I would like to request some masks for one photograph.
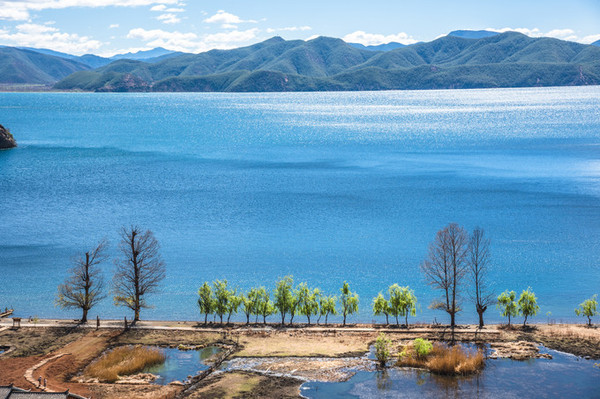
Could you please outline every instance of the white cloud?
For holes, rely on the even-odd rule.
[[[208,18],[204,19],[204,22],[209,23],[218,23],[222,24],[222,27],[226,29],[229,27],[234,26],[241,23],[258,23],[254,20],[243,20],[238,16],[227,12],[223,10],[219,10],[217,13]]]
[[[287,31],[291,32],[298,31],[307,31],[312,30],[312,27],[308,26],[291,26],[293,27],[275,28],[270,28],[266,29],[267,34],[268,33],[273,33],[279,31]]]
[[[120,25],[118,24],[111,24],[109,27],[109,29],[114,29],[119,28]]]
[[[103,43],[85,36],[80,36],[76,34],[62,33],[59,29],[50,26],[30,23],[16,25],[16,32],[10,32],[6,30],[0,31],[0,39],[4,44],[18,46],[42,48],[50,48],[57,51],[73,54],[84,54],[102,47]]]
[[[164,4],[160,4],[154,6],[150,8],[150,11],[162,12],[171,13],[178,13],[183,12],[186,10],[183,8],[175,8],[173,7],[169,8]],[[179,4],[177,5],[181,5],[183,4]]]
[[[600,34],[596,34],[594,35],[590,35],[586,36],[581,39],[581,43],[589,44],[594,42],[600,40]]]
[[[235,31],[212,34],[208,34],[200,36],[191,32],[186,33],[175,31],[165,31],[160,29],[148,30],[141,28],[131,29],[126,38],[137,39],[144,41],[146,45],[151,48],[158,47],[163,47],[171,50],[197,53],[217,48],[222,49],[228,49],[236,47],[255,38],[259,30],[256,28],[243,31]]]
[[[258,31],[257,27],[243,31],[235,31],[220,33],[205,35],[203,40],[208,43],[220,44],[224,44],[229,47],[230,43],[235,43],[246,42],[251,40],[255,38]]]
[[[358,43],[362,44],[366,46],[373,45],[386,44],[392,42],[398,42],[406,45],[413,44],[417,42],[414,38],[406,33],[402,32],[395,34],[388,35],[367,33],[363,31],[355,31],[355,32],[345,35],[342,39],[347,42],[352,43]]]
[[[592,43],[594,38],[600,39],[600,34],[596,35],[591,35],[580,38],[573,29],[566,28],[564,29],[554,29],[547,32],[543,32],[538,28],[512,28],[506,27],[501,29],[493,28],[487,28],[487,30],[503,33],[504,32],[513,31],[521,33],[531,37],[551,37],[563,40],[578,42],[587,44]]]
[[[176,16],[175,14],[171,13],[165,13],[167,14],[162,14],[157,17],[156,19],[166,24],[173,24],[181,22],[181,19]]]
[[[74,7],[89,7],[91,8],[112,6],[117,7],[130,7],[147,6],[160,4],[167,5],[173,5],[178,4],[178,0],[19,0],[15,1],[9,0],[0,0],[0,19],[15,20],[26,20],[30,19],[30,11],[40,11],[50,9],[62,9]]]

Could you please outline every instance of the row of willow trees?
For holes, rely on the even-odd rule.
[[[338,315],[337,304],[339,300],[340,313],[343,317],[343,322],[345,326],[347,316],[357,313],[359,300],[358,295],[351,291],[348,283],[344,281],[339,297],[324,294],[319,288],[309,288],[305,282],[293,287],[293,276],[286,276],[277,282],[272,299],[270,293],[263,287],[253,288],[246,292],[230,287],[227,280],[217,280],[210,284],[206,281],[198,291],[198,304],[200,311],[204,316],[204,323],[207,324],[209,314],[213,314],[213,322],[218,316],[222,324],[225,316],[228,324],[232,315],[241,312],[245,315],[247,325],[253,315],[256,322],[260,316],[266,325],[266,317],[275,314],[279,314],[281,318],[281,325],[285,324],[286,318],[289,314],[289,323],[292,324],[296,315],[305,316],[310,326],[312,317],[317,317],[317,325],[324,316],[326,325],[329,315]]]
[[[490,285],[490,241],[480,227],[470,233],[454,222],[437,232],[420,267],[429,285],[441,293],[440,297],[431,304],[430,308],[445,311],[450,317],[450,326],[455,327],[457,313],[463,310],[465,298],[469,298],[479,317],[479,326],[484,327],[484,313],[494,303],[508,319],[518,315],[524,316],[526,324],[528,318],[538,313],[537,298],[530,288],[524,291],[517,301],[515,291],[506,291],[497,297]],[[317,317],[317,324],[324,316],[326,324],[330,315],[342,315],[344,326],[348,316],[358,313],[359,295],[351,291],[348,283],[344,282],[337,296],[326,294],[318,288],[310,288],[305,282],[295,286],[291,275],[278,280],[272,294],[264,287],[253,288],[246,292],[230,286],[227,280],[217,280],[210,284],[206,281],[198,291],[198,305],[206,323],[209,315],[214,315],[213,322],[218,316],[221,323],[231,320],[232,315],[243,312],[249,324],[251,316],[261,317],[264,324],[268,315],[279,314],[283,326],[287,316],[290,324],[296,315],[305,316],[309,325],[313,317]],[[160,254],[160,247],[152,232],[134,226],[120,230],[119,256],[114,259],[115,271],[113,276],[111,292],[115,305],[129,307],[134,313],[134,321],[139,320],[141,310],[149,305],[146,299],[148,294],[158,292],[160,284],[165,277],[165,264]],[[105,289],[99,264],[107,260],[107,241],[101,241],[95,249],[74,260],[74,265],[67,280],[58,287],[56,305],[66,308],[77,308],[82,310],[82,322],[86,322],[89,310],[108,295]],[[391,315],[399,325],[399,317],[404,317],[404,322],[408,327],[408,317],[417,315],[417,298],[412,289],[394,284],[387,290],[387,299],[382,292],[372,300],[373,315],[384,316],[388,325]],[[575,311],[577,315],[586,316],[591,325],[591,317],[598,315],[598,303],[595,295],[581,304]]]

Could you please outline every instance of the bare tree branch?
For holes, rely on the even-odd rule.
[[[87,316],[90,309],[107,296],[103,293],[104,283],[102,273],[98,266],[107,259],[106,251],[108,244],[106,240],[102,240],[94,250],[86,253],[82,256],[73,260],[74,267],[70,271],[70,277],[62,284],[58,286],[58,293],[56,299],[56,305],[65,308],[77,308],[82,309],[82,317],[81,322],[87,322]]]
[[[483,229],[477,227],[473,232],[470,239],[468,253],[469,251],[469,257],[468,261],[472,282],[474,286],[474,291],[471,296],[476,306],[476,309],[479,316],[479,324],[480,328],[484,326],[483,317],[483,313],[487,310],[488,306],[496,301],[489,287],[489,279],[490,249],[490,240],[485,237],[485,233]]]
[[[144,295],[158,292],[160,282],[166,277],[166,267],[159,252],[160,246],[150,229],[143,232],[136,225],[129,228],[121,228],[121,241],[118,248],[123,256],[119,259],[115,260],[116,270],[113,280],[114,301],[117,306],[125,306],[134,311],[134,321],[138,321],[141,308],[149,308]]]
[[[437,232],[435,240],[430,244],[427,259],[421,264],[421,268],[430,286],[443,291],[443,299],[434,302],[431,306],[432,308],[445,310],[451,317],[451,326],[455,327],[455,316],[461,309],[460,289],[464,278],[468,270],[468,235],[462,227],[455,223],[452,223],[443,229]]]

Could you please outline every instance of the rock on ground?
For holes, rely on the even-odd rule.
[[[4,126],[0,125],[0,149],[4,149],[16,147],[18,145],[17,144],[14,138],[10,132]]]

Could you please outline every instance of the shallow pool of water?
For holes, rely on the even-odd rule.
[[[508,398],[536,397],[541,398],[571,397],[580,399],[600,397],[600,369],[593,361],[551,350],[544,350],[552,355],[554,359],[534,359],[527,361],[515,361],[507,359],[491,359],[487,361],[485,371],[475,376],[464,378],[437,376],[423,370],[391,368],[385,371],[371,372],[360,371],[347,381],[338,383],[308,382],[302,385],[301,392],[303,396],[310,398],[443,398],[451,397]]]
[[[221,351],[221,349],[213,346],[201,349],[185,351],[174,348],[160,348],[166,356],[166,361],[162,364],[145,369],[143,372],[151,373],[159,376],[154,382],[155,384],[164,385],[174,381],[184,381],[190,376],[195,376],[200,372],[209,368],[205,361]]]

